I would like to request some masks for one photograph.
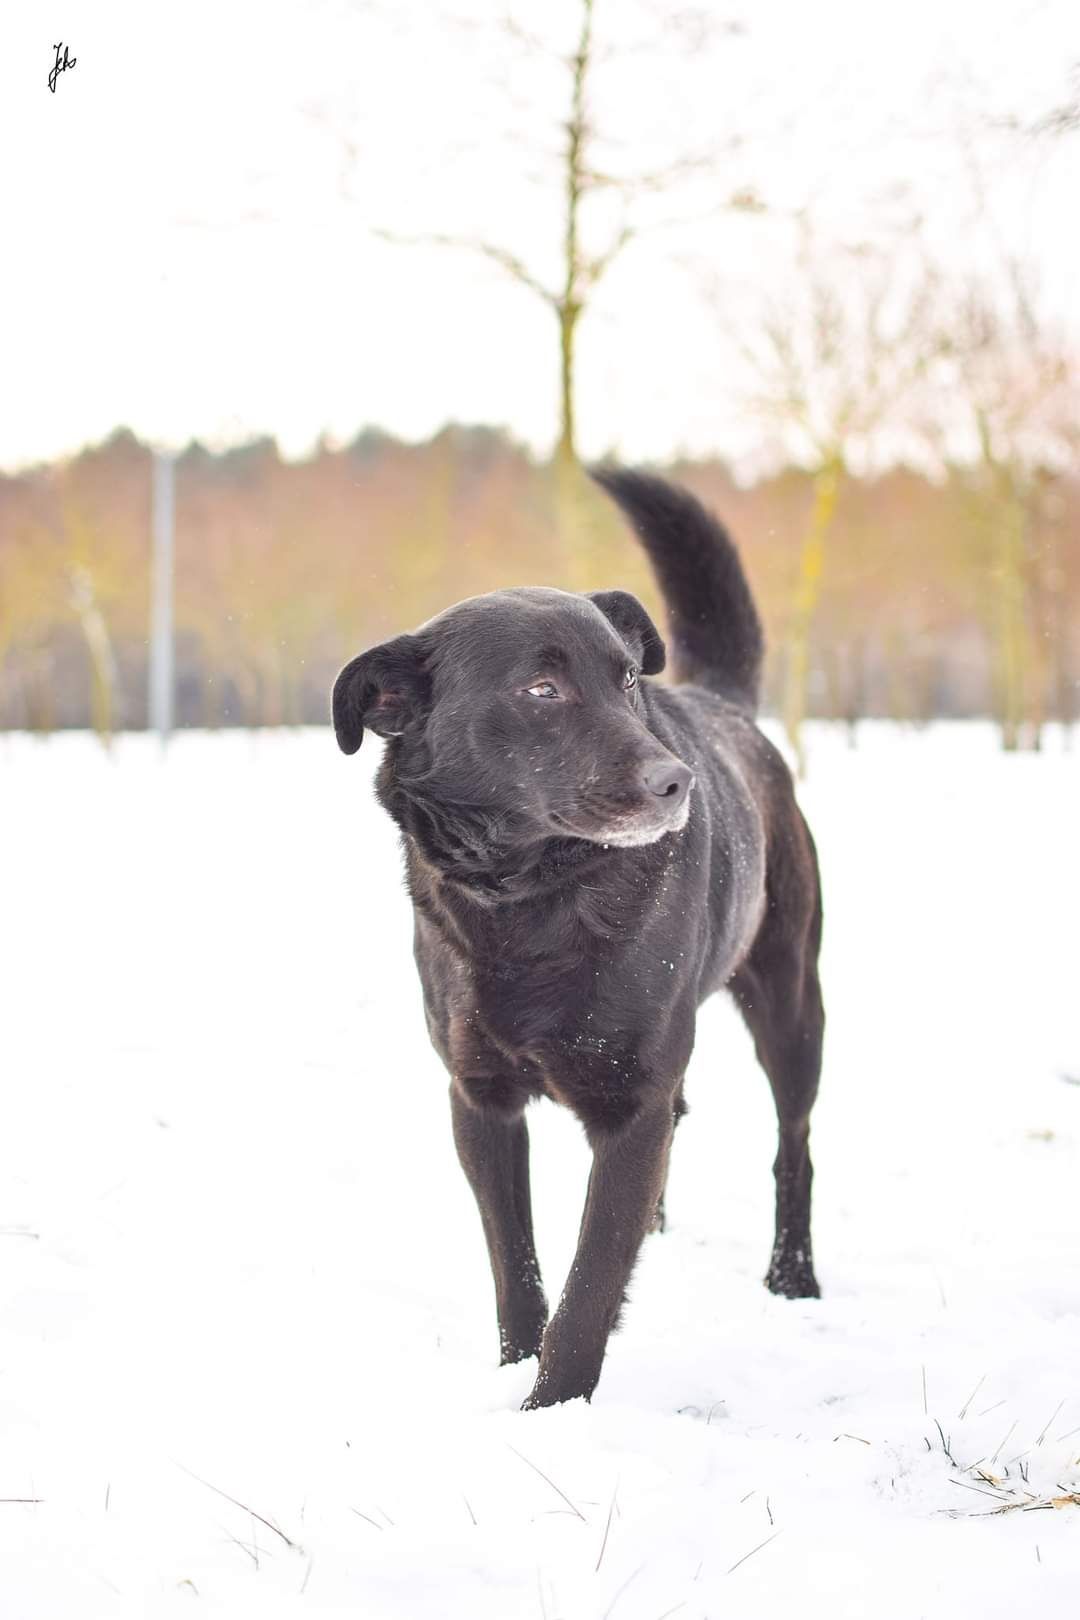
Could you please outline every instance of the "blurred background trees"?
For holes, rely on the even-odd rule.
[[[1030,339],[1001,349],[1002,332],[973,306],[951,326],[949,391],[968,405],[978,456],[921,469],[851,466],[849,418],[833,417],[819,453],[751,482],[738,481],[720,460],[681,460],[667,467],[723,516],[737,537],[765,618],[769,643],[767,705],[791,720],[793,665],[800,684],[799,712],[851,723],[866,715],[922,722],[936,716],[994,715],[1007,746],[1034,745],[1046,720],[1075,722],[1080,668],[1080,481],[1067,374]],[[655,590],[636,544],[598,493],[590,495],[589,521],[602,543],[590,556],[591,578],[571,577],[551,519],[557,467],[489,428],[448,427],[424,444],[407,444],[371,429],[341,448],[322,444],[309,458],[289,462],[267,438],[215,454],[193,443],[177,461],[177,675],[179,724],[258,726],[326,722],[328,689],[339,665],[361,647],[421,621],[463,595],[521,582],[634,588],[660,613]],[[145,725],[151,451],[127,432],[64,463],[0,477],[0,728],[94,727]],[[1028,442],[1020,430],[1039,410],[1046,429]]]

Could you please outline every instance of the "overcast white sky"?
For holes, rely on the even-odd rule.
[[[437,1],[399,0],[386,11],[360,4],[194,0],[166,7],[116,0],[49,5],[12,0],[0,21],[0,466],[66,453],[122,424],[167,443],[226,442],[269,431],[294,455],[325,432],[343,440],[369,422],[417,438],[451,419],[504,424],[542,450],[554,439],[556,386],[550,313],[471,255],[389,246],[374,229],[477,231],[519,250],[544,274],[557,236],[556,194],[528,176],[542,169],[542,142],[554,139],[558,83],[538,65],[510,72],[485,24],[502,7],[458,0],[456,25]],[[993,117],[1034,114],[1063,99],[1080,46],[1077,0],[910,0],[901,8],[849,0],[737,0],[700,9],[746,23],[741,37],[722,32],[694,59],[629,51],[658,17],[686,16],[686,6],[597,0],[597,34],[614,56],[597,85],[597,112],[627,166],[743,136],[747,142],[686,196],[654,207],[698,216],[731,190],[754,184],[777,213],[808,204],[821,239],[859,240],[918,206],[930,250],[954,268],[992,270],[1005,252],[1036,266],[1048,308],[1080,334],[1080,135],[1049,145],[999,136]],[[742,424],[725,328],[752,321],[762,288],[783,299],[792,288],[792,233],[785,224],[719,216],[646,235],[616,266],[582,332],[579,405],[584,450],[660,456],[680,448],[739,450]],[[349,201],[341,194],[342,146],[307,110],[318,105],[350,128],[357,147]],[[552,40],[575,11],[569,0],[523,11]],[[60,39],[78,60],[51,95],[45,83]],[[706,270],[721,287],[719,311],[695,297]],[[974,175],[983,183],[981,219],[974,206]],[[882,199],[903,182],[909,202]]]

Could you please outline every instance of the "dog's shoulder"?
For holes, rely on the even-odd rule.
[[[761,729],[754,715],[741,705],[704,687],[689,684],[673,686],[653,684],[650,694],[650,708],[655,727],[665,742],[679,745],[708,775],[735,770],[754,788],[769,789],[773,784],[791,783],[791,774],[782,754]]]

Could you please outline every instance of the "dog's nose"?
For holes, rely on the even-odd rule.
[[[643,771],[643,783],[649,793],[663,800],[672,808],[677,807],[686,796],[693,781],[693,773],[686,765],[674,759],[648,764]]]

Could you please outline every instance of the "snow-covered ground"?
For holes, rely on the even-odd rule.
[[[594,1402],[521,1415],[532,1365],[498,1370],[493,1303],[479,1224],[450,1142],[444,1077],[424,1034],[393,831],[369,797],[377,743],[346,761],[328,734],[182,736],[163,763],[149,738],[123,738],[108,761],[89,738],[0,739],[0,966],[4,1100],[0,1162],[0,1613],[15,1617],[332,1614],[374,1620],[647,1620],[798,1615],[881,1619],[1075,1615],[1080,1567],[1080,1506],[993,1510],[1080,1491],[1080,756],[1001,757],[987,728],[942,726],[920,735],[866,726],[858,750],[819,730],[803,797],[820,844],[826,896],[827,1065],[814,1131],[819,1302],[779,1302],[761,1287],[771,1236],[772,1102],[734,1011],[719,1000],[704,1012],[671,1174],[668,1234],[649,1239]],[[545,1103],[532,1116],[539,1241],[550,1296],[558,1294],[580,1213],[587,1159],[575,1122]]]

